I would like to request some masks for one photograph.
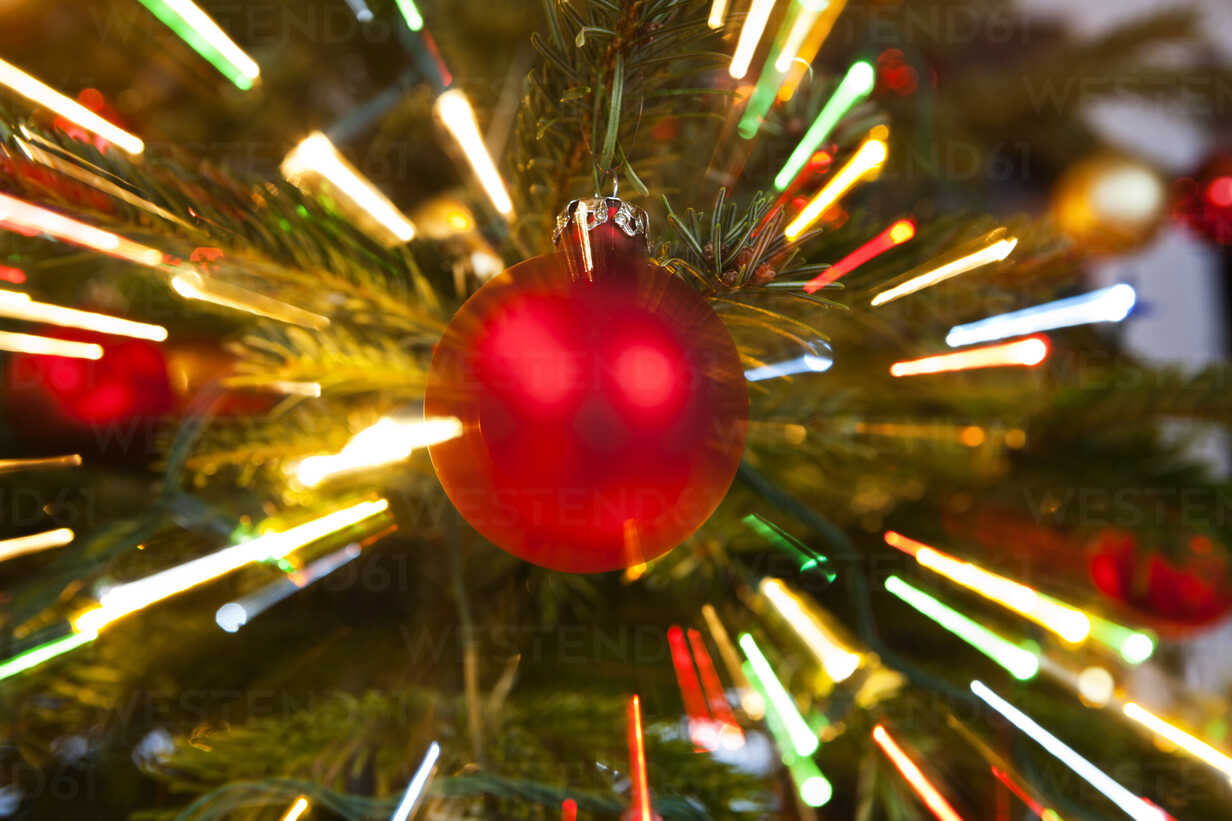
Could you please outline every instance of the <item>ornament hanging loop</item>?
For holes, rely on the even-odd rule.
[[[613,169],[603,169],[596,164],[595,183],[596,181],[595,198],[599,198],[603,196],[601,190],[605,182],[610,178],[612,187],[611,192],[608,196],[612,198],[617,198],[619,190],[619,174]]]

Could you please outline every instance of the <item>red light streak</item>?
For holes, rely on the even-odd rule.
[[[572,799],[565,799],[562,803],[562,808],[561,817],[562,821],[576,821],[577,815],[577,803]]]
[[[26,276],[21,269],[7,266],[0,265],[0,280],[15,284],[22,284],[26,282]]]
[[[703,689],[712,714],[720,725],[719,734],[721,743],[737,748],[743,745],[743,734],[730,707],[715,667],[699,631],[690,628],[687,634]]]
[[[872,737],[932,813],[941,821],[963,821],[963,820],[911,759],[897,744],[883,726],[879,724],[873,730]]]
[[[997,779],[1001,783],[1016,797],[1032,811],[1037,816],[1043,818],[1047,809],[1033,799],[1016,783],[1005,772],[994,766],[990,768],[992,773]]]
[[[896,222],[877,236],[845,257],[805,285],[804,290],[811,294],[878,256],[912,239],[916,232],[916,223],[910,219],[904,219]]]
[[[712,721],[685,640],[683,630],[674,624],[667,632],[674,667],[686,712],[689,717],[690,735],[695,747],[713,750],[715,746],[712,730]]]

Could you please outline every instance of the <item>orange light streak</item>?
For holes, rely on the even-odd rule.
[[[628,742],[630,761],[631,791],[631,810],[629,816],[633,821],[652,821],[653,817],[649,796],[646,769],[644,740],[639,698],[636,694],[630,697],[627,710],[628,722]]]
[[[895,377],[935,374],[967,370],[1013,366],[1034,367],[1043,362],[1049,354],[1049,342],[1046,336],[1039,335],[1003,344],[993,345],[894,363],[890,369],[891,375]]]
[[[898,745],[883,726],[878,724],[872,732],[872,737],[932,813],[941,821],[964,821],[940,793],[928,780],[920,769]]]
[[[908,538],[894,531],[887,531],[883,538],[887,544],[913,556],[919,564],[1017,613],[1055,633],[1067,641],[1075,643],[1085,640],[1091,632],[1091,620],[1079,610],[1066,606],[1040,594],[1030,587],[952,556],[928,545]]]

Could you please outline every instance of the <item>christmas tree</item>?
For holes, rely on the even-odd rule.
[[[1172,11],[1081,42],[995,2],[547,0],[541,5],[363,0],[236,3],[110,0],[17,9],[1,58],[0,346],[6,353],[0,479],[11,516],[0,551],[4,613],[0,682],[6,744],[0,814],[28,818],[268,819],[467,818],[1219,818],[1229,813],[1226,693],[1184,680],[1187,648],[1232,610],[1227,483],[1173,433],[1227,424],[1227,366],[1194,372],[1151,365],[1125,350],[1115,330],[1138,309],[1132,282],[1093,287],[1082,275],[1089,261],[1139,248],[1168,218],[1169,180],[1141,159],[1111,152],[1082,120],[1073,78],[1116,77],[1112,92],[1154,93],[1161,82],[1195,91],[1216,121],[1229,70],[1212,63],[1164,75],[1142,58],[1164,45],[1197,47],[1205,35],[1193,15]],[[1201,227],[1223,224],[1232,201],[1220,166],[1178,185],[1180,217]]]

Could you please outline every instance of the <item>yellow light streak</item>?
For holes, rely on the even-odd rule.
[[[814,197],[785,229],[786,239],[793,240],[807,229],[868,173],[880,167],[888,158],[888,146],[884,140],[873,138],[864,142],[854,155]]]
[[[760,592],[769,600],[820,662],[827,675],[836,683],[846,680],[857,670],[861,663],[861,656],[849,650],[807,610],[799,599],[780,579],[764,578],[760,584]]]
[[[735,79],[741,79],[747,74],[750,64],[762,37],[776,0],[752,0],[752,4],[746,14],[739,38],[729,68],[729,75]]]
[[[0,350],[18,353],[97,360],[102,358],[104,352],[102,347],[93,343],[83,343],[19,333],[0,332]]]
[[[168,335],[167,330],[161,326],[127,320],[97,313],[58,306],[32,300],[28,294],[0,289],[0,316],[24,321],[43,322],[66,327],[72,327],[107,334],[157,341],[164,341]]]
[[[479,132],[475,114],[468,99],[461,90],[455,88],[441,94],[436,101],[436,109],[442,121],[457,141],[495,209],[506,218],[513,214],[513,205],[505,185]]]
[[[317,174],[326,179],[345,196],[390,232],[399,242],[407,242],[415,236],[415,227],[394,205],[344,158],[324,133],[316,132],[304,139],[287,155],[280,168],[285,178],[299,187],[307,174]]]
[[[354,505],[281,532],[272,532],[154,574],[145,578],[110,588],[99,597],[99,606],[80,615],[73,622],[74,629],[81,633],[95,633],[104,626],[155,603],[213,579],[252,562],[282,558],[299,548],[339,530],[388,510],[388,501],[381,499]]]
[[[416,420],[400,420],[387,417],[353,436],[339,453],[310,456],[290,466],[288,470],[305,487],[316,487],[328,478],[403,461],[411,456],[414,450],[456,438],[462,434],[462,424],[457,418],[451,417]]]
[[[1126,716],[1146,727],[1184,751],[1223,773],[1227,777],[1232,778],[1232,758],[1208,744],[1160,718],[1134,702],[1129,702],[1123,705],[1123,711]]]
[[[72,542],[74,538],[73,530],[66,528],[61,528],[46,532],[0,541],[0,563],[23,555],[66,545]]]
[[[899,285],[878,293],[871,301],[871,305],[875,307],[886,304],[939,283],[989,264],[1002,261],[1009,257],[1018,243],[1018,239],[1010,237],[998,240],[986,247],[913,278]]]
[[[1068,642],[1077,643],[1087,639],[1091,630],[1091,620],[1080,611],[1042,596],[1032,588],[982,568],[970,562],[962,561],[941,551],[892,531],[887,531],[883,537],[887,544],[914,556],[919,564],[1023,616],[1053,632]]]
[[[144,145],[140,138],[120,128],[68,97],[58,92],[10,63],[0,60],[0,83],[18,94],[114,144],[129,154],[136,155],[143,153]]]

